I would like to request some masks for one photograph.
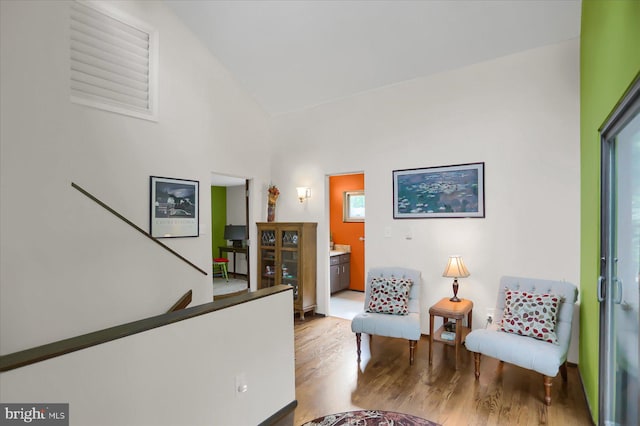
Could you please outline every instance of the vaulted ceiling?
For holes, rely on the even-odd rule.
[[[165,0],[171,9],[181,18],[267,112],[276,115],[305,108],[358,93],[518,52],[579,37],[581,5],[580,0],[473,0],[285,1],[266,0],[260,1]]]

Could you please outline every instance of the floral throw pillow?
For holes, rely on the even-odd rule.
[[[370,301],[366,312],[381,313],[399,315],[409,315],[408,305],[409,293],[412,284],[412,280],[392,277],[388,278],[375,277],[371,280],[370,287]]]
[[[522,291],[512,291],[506,288],[505,295],[505,307],[502,321],[501,330],[507,332],[535,338],[547,342],[557,344],[558,340],[555,331],[558,308],[560,301],[560,297],[552,294],[535,294]]]

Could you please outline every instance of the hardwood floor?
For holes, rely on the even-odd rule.
[[[362,360],[358,366],[355,337],[350,328],[350,321],[341,318],[308,316],[305,321],[295,320],[296,384],[296,396],[298,403],[294,416],[294,426],[327,414],[358,409],[374,409],[396,411],[411,414],[446,425],[592,425],[576,367],[568,367],[568,382],[564,383],[559,375],[553,381],[552,406],[545,407],[542,375],[486,357],[482,359],[480,380],[476,382],[474,378],[472,354],[463,349],[458,371],[454,370],[454,348],[435,342],[433,366],[428,365],[429,339],[423,335],[417,346],[414,366],[409,366],[409,343],[404,340],[374,336],[369,351],[369,336],[362,336]]]

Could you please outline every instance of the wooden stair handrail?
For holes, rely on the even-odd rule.
[[[190,290],[182,296],[168,311],[167,313],[169,313],[181,310],[186,308],[192,301],[192,290]]]
[[[208,275],[207,272],[200,268],[190,261],[157,239],[125,217],[103,202],[81,187],[72,181],[71,186],[73,187],[98,204],[135,229],[174,255],[205,275]]]
[[[293,287],[286,285],[278,285],[237,296],[192,307],[116,326],[90,333],[66,339],[21,351],[0,356],[0,372],[8,371],[50,359],[56,357],[132,335],[224,309],[253,301],[286,291],[292,291]]]

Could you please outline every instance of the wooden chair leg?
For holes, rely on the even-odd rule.
[[[480,372],[480,368],[481,354],[477,352],[474,352],[475,375],[475,379],[478,380],[479,378]]]
[[[360,362],[361,360],[361,333],[356,333],[357,352],[357,361]]]
[[[564,382],[567,382],[567,362],[565,361],[560,367],[560,371],[562,378]]]
[[[544,375],[546,376],[543,376],[544,380],[545,394],[545,399],[544,397],[545,403],[548,406],[552,405],[551,404],[551,393],[552,381],[552,377],[548,376]]]
[[[414,361],[415,348],[416,346],[417,341],[415,340],[411,340],[409,341],[410,347],[410,365],[413,365]]]

